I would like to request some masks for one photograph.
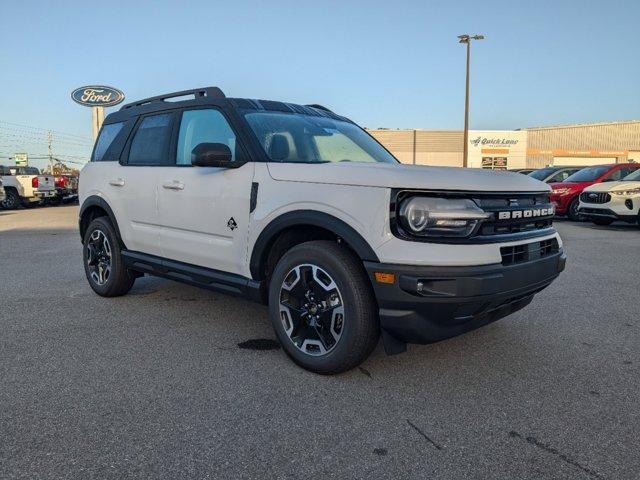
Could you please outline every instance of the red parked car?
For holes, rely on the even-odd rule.
[[[562,182],[550,183],[552,189],[551,200],[555,206],[557,215],[565,215],[570,219],[575,221],[579,220],[578,208],[579,204],[579,195],[585,188],[591,185],[602,182],[618,181],[636,170],[640,168],[640,164],[632,163],[634,164],[620,164],[598,165],[584,168],[575,173]]]

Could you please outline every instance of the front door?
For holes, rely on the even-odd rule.
[[[163,257],[170,259],[232,273],[241,274],[246,260],[247,237],[251,186],[254,174],[254,163],[248,162],[238,168],[197,167],[191,166],[191,152],[199,143],[222,143],[230,147],[233,161],[240,161],[243,155],[236,135],[222,112],[214,108],[203,108],[183,111],[175,144],[174,166],[158,168],[158,203],[160,230],[160,245]]]

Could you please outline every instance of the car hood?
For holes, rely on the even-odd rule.
[[[591,182],[555,182],[549,184],[552,189],[559,189],[566,188],[572,190],[577,189],[581,189],[591,184]]]
[[[614,182],[604,182],[592,185],[584,190],[586,191],[595,192],[603,192],[621,190],[621,191],[633,189],[640,188],[640,181],[618,181]]]
[[[270,175],[274,180],[300,182],[394,188],[467,191],[508,192],[531,192],[550,191],[548,184],[519,173],[455,167],[435,167],[412,165],[376,163],[360,163],[352,162],[313,164],[271,162],[267,164]]]

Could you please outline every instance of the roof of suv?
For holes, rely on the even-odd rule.
[[[351,120],[336,114],[327,108],[316,104],[302,105],[277,101],[239,98],[227,98],[219,87],[206,87],[197,89],[175,92],[152,97],[129,103],[122,106],[119,111],[109,114],[105,120],[105,123],[124,121],[136,116],[172,108],[209,105],[223,105],[242,110],[269,111],[293,113],[324,117],[351,122]],[[181,97],[190,97],[194,98],[177,99]]]

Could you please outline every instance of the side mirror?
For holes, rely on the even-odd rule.
[[[193,166],[208,167],[235,168],[241,165],[232,161],[232,154],[230,149],[227,145],[220,143],[200,143],[191,151],[191,162]]]

